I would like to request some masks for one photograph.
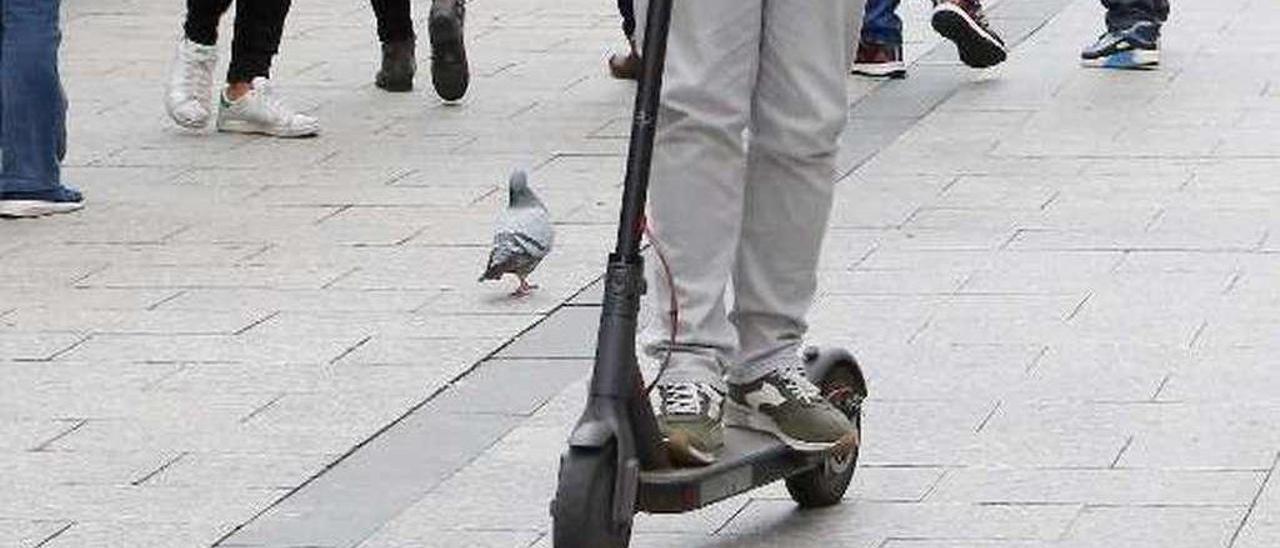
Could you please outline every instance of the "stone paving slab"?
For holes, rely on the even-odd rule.
[[[64,70],[72,103],[67,178],[89,192],[91,207],[75,217],[0,224],[0,502],[0,546],[205,546],[251,519],[432,395],[460,380],[491,353],[575,300],[586,306],[613,228],[632,88],[603,75],[603,52],[620,44],[611,2],[484,0],[471,2],[469,36],[475,91],[461,106],[442,105],[426,91],[389,96],[370,85],[377,54],[367,5],[326,1],[295,5],[276,72],[287,98],[322,117],[326,135],[299,143],[169,130],[157,98],[182,6],[148,0],[66,2]],[[641,516],[636,546],[873,546],[879,548],[1101,546],[1273,546],[1280,538],[1275,470],[1277,401],[1267,365],[1277,349],[1277,192],[1267,187],[1280,165],[1275,156],[1277,9],[1252,0],[1185,0],[1175,4],[1161,72],[1121,74],[1080,70],[1073,57],[1100,26],[1100,9],[1089,0],[1006,0],[992,7],[993,21],[1016,47],[1009,63],[993,71],[965,71],[925,24],[926,2],[904,3],[912,79],[881,84],[850,78],[851,130],[892,137],[843,140],[837,203],[813,319],[815,340],[856,348],[872,379],[863,466],[844,506],[824,512],[798,513],[777,485],[686,516]],[[404,482],[394,505],[409,506],[361,546],[550,546],[546,511],[559,450],[582,402],[586,316],[506,349],[512,356],[569,358],[552,385],[568,386],[535,402],[482,399],[502,425],[486,443],[426,466],[411,445],[400,453],[400,467],[434,479]],[[507,299],[508,286],[474,285],[505,175],[519,166],[530,170],[558,222],[560,250],[542,267],[542,292],[524,302]]]
[[[1258,99],[1271,79],[1249,68],[1218,87],[1208,75],[1223,35],[1280,14],[1246,2],[1179,4],[1166,41],[1168,65],[1159,73],[1118,74],[1083,71],[1069,61],[1098,26],[1099,10],[1090,2],[1075,2],[1025,40],[1007,66],[960,89],[841,184],[831,253],[813,320],[815,338],[855,346],[872,379],[863,466],[844,506],[821,512],[798,512],[776,485],[686,516],[640,516],[634,546],[871,546],[880,547],[1261,546],[1275,543],[1273,473],[1277,451],[1271,381],[1265,375],[1266,354],[1273,351],[1275,294],[1266,175],[1269,163],[1225,147],[1252,114],[1266,117],[1275,104]],[[561,441],[584,399],[577,384],[364,544],[381,547],[440,533],[544,533],[535,546],[550,546],[547,516],[530,505],[487,494],[485,479],[542,473],[520,489],[549,494]],[[1005,2],[999,8],[1019,11],[1030,3]],[[1275,43],[1253,32],[1250,41]]]

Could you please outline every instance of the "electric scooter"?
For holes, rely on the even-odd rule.
[[[649,5],[641,72],[635,105],[623,198],[615,250],[609,255],[595,357],[586,409],[571,434],[560,462],[557,493],[551,504],[555,548],[627,548],[635,513],[684,513],[783,479],[792,498],[802,507],[821,507],[839,504],[851,480],[858,458],[858,443],[844,450],[813,453],[796,452],[771,434],[730,426],[725,429],[724,447],[714,464],[696,468],[673,468],[649,400],[634,348],[641,297],[645,290],[641,252],[645,208],[672,6],[673,0],[652,0]],[[861,406],[868,394],[865,379],[855,358],[844,350],[809,347],[803,354],[807,375],[823,393],[861,431]]]

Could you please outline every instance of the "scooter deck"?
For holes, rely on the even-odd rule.
[[[650,513],[678,513],[693,510],[810,469],[822,462],[824,455],[801,453],[793,450],[769,434],[735,427],[727,427],[725,431],[725,445],[716,463],[706,466],[641,472],[638,493],[638,510]]]

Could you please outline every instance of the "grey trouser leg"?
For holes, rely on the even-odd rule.
[[[1108,30],[1113,31],[1126,29],[1139,22],[1149,22],[1154,23],[1158,26],[1164,23],[1168,16],[1170,8],[1169,0],[1102,0],[1103,5],[1107,8],[1107,22]]]
[[[861,0],[675,0],[650,194],[649,218],[659,247],[670,263],[678,301],[679,321],[672,346],[668,282],[658,260],[649,261],[649,304],[659,319],[645,337],[646,353],[662,360],[671,349],[671,364],[663,381],[709,382],[723,388],[726,365],[730,382],[746,382],[769,372],[783,353],[794,352],[807,328],[805,317],[815,294],[817,262],[830,211],[835,174],[834,161],[847,107],[845,80],[849,49],[861,18]],[[636,3],[642,19],[647,2]]]

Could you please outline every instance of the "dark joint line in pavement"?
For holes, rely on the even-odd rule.
[[[1035,357],[1033,357],[1024,369],[1025,374],[1029,375],[1036,370],[1050,351],[1050,347],[1047,345],[1043,345]]]
[[[931,481],[927,487],[919,496],[915,498],[914,503],[921,503],[928,499],[950,476],[951,470],[947,468],[942,468],[936,478]]]
[[[974,430],[977,433],[981,433],[989,423],[997,414],[1001,408],[1004,400],[997,400],[991,409],[976,426]]]
[[[1244,529],[1248,523],[1258,505],[1260,499],[1271,481],[1277,467],[1280,463],[1280,452],[1277,452],[1274,457],[1271,466],[1267,471],[1262,481],[1254,495],[1246,511],[1239,524],[1235,529],[1226,548],[1233,548]]]
[[[70,427],[47,440],[30,449],[29,452],[44,452],[55,443],[63,439],[77,431],[86,425],[89,421],[88,419],[81,418],[77,419],[67,419],[75,422]]]
[[[163,298],[145,307],[145,310],[150,311],[156,311],[159,307],[178,299],[187,294],[187,290],[179,290],[174,293]]]
[[[1093,296],[1093,292],[1089,291],[1085,295],[1063,319],[1064,323],[1070,323],[1084,308]]]
[[[503,191],[503,187],[496,185],[489,188],[490,189],[471,201],[468,205],[475,205],[483,202],[493,196]]]
[[[471,137],[464,139],[459,143],[449,149],[449,153],[454,154],[459,154],[467,147],[480,141],[480,137]]]
[[[1039,230],[1022,228],[1016,228],[1009,237],[998,246],[998,250],[1002,251],[1007,250],[1015,243],[1020,240],[1023,235],[1026,234],[1038,232],[1048,232]]]
[[[284,398],[286,397],[287,393],[279,393],[270,399],[270,400],[256,408],[243,417],[239,419],[239,423],[243,424],[247,423],[268,410]]]
[[[1202,320],[1188,342],[1187,347],[1188,350],[1195,350],[1196,346],[1200,342],[1208,324],[1208,320]]]
[[[267,314],[264,316],[252,321],[247,325],[231,333],[232,336],[241,336],[257,327],[267,323],[281,315],[281,311],[277,310]]]
[[[149,382],[143,386],[142,391],[147,392],[153,391],[160,386],[166,381],[184,372],[188,371],[192,365],[198,365],[188,362],[177,363],[175,362],[141,362],[153,365],[178,365],[174,369]]]
[[[167,243],[178,236],[191,230],[193,226],[189,225],[183,225],[161,236],[157,241],[160,243]]]
[[[320,286],[320,290],[327,290],[332,288],[343,280],[363,270],[359,267],[351,267],[351,268],[339,274],[335,277],[327,281]]]
[[[923,335],[932,324],[933,318],[929,317],[924,320],[911,334],[908,338],[906,342],[908,345],[912,345],[917,341],[919,337]]]
[[[1269,240],[1271,229],[1266,227],[1263,232],[1258,241],[1253,247],[1253,251],[1262,251],[1264,247]]]
[[[1150,399],[1151,402],[1158,402],[1160,394],[1161,394],[1173,376],[1172,372],[1165,374],[1162,378],[1159,384],[1153,393]]]
[[[94,335],[83,335],[81,338],[65,347],[55,351],[47,356],[39,358],[16,358],[12,361],[18,362],[37,363],[46,363],[54,361],[58,359],[62,356],[76,349],[91,339]]]
[[[1221,295],[1228,295],[1233,291],[1245,273],[1242,268],[1237,267],[1232,273],[1226,284],[1221,292]]]
[[[58,537],[65,533],[78,523],[74,521],[70,521],[60,528],[39,542],[38,544],[34,545],[34,548],[41,548],[47,546]]]
[[[373,339],[373,335],[367,335],[354,344],[342,351],[340,354],[328,361],[328,365],[335,365],[368,343]]]
[[[413,240],[424,233],[425,233],[428,227],[424,226],[416,230],[409,235],[393,243],[392,247],[397,246],[401,246]]]
[[[419,170],[410,168],[407,169],[403,168],[397,170],[384,184],[384,186],[393,187],[399,182],[419,173]],[[335,152],[332,154],[336,154],[336,150]]]
[[[1128,436],[1123,445],[1111,462],[1108,468],[1111,469],[1116,469],[1119,463],[1132,444],[1135,438],[1135,435]]]
[[[1061,190],[1055,190],[1051,196],[1044,202],[1039,206],[1039,210],[1043,211],[1047,210],[1051,204],[1055,202],[1061,195]]]
[[[1143,228],[1144,232],[1150,232],[1166,214],[1167,209],[1164,207],[1160,207],[1147,221]]]
[[[155,469],[129,483],[133,486],[140,486],[153,478],[183,459],[190,454],[184,450],[168,460]]]
[[[316,226],[321,225],[334,218],[339,216],[348,211],[352,210],[355,206],[352,204],[344,204],[340,205],[329,206],[334,208],[333,210],[316,219],[312,224]]]
[[[103,264],[94,267],[83,273],[69,282],[69,285],[76,288],[81,288],[88,287],[83,283],[90,278],[105,271],[110,268],[111,264]]]
[[[275,244],[268,243],[260,246],[253,251],[245,255],[234,260],[234,265],[241,266],[252,264],[252,261],[260,257],[275,248]]]

